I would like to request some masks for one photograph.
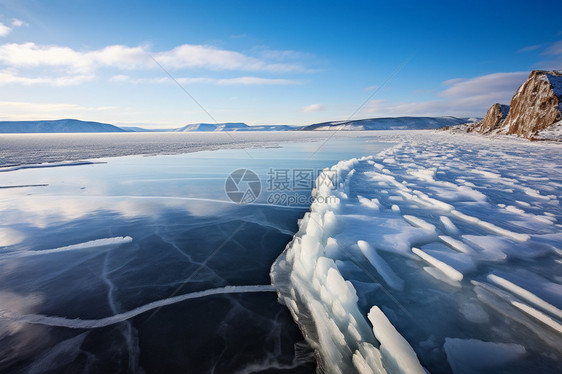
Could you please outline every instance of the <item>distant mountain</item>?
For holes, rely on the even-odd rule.
[[[227,131],[232,131],[237,130],[241,128],[247,128],[248,126],[243,123],[224,123],[220,124],[202,123],[198,123],[194,124],[189,124],[179,128],[173,131],[180,132],[204,132]]]
[[[245,130],[242,131],[288,131],[297,130],[301,128],[302,127],[283,125],[263,125],[259,126],[250,126]]]
[[[84,133],[107,132],[212,132],[235,131],[239,132],[256,131],[279,131],[312,130],[318,131],[337,130],[357,131],[366,130],[391,130],[434,129],[452,126],[469,122],[474,122],[479,119],[448,117],[395,117],[393,118],[376,118],[346,121],[336,121],[320,123],[306,126],[270,125],[249,126],[244,123],[202,123],[190,124],[174,129],[148,129],[140,127],[119,127],[109,124],[71,119],[40,121],[0,121],[0,133]]]
[[[0,121],[0,133],[83,133],[106,132],[210,132],[233,131],[288,131],[298,129],[298,127],[283,125],[272,125],[250,126],[244,123],[221,123],[217,124],[205,123],[189,124],[180,128],[156,129],[149,129],[136,126],[125,126],[119,127],[109,124],[71,119],[63,119],[61,120],[18,121]]]
[[[205,123],[199,123],[195,124],[189,124],[180,128],[174,130],[172,131],[179,132],[209,132],[232,131],[288,131],[297,129],[298,128],[290,126],[284,125],[271,125],[253,126],[249,126],[244,123],[221,123],[217,124]]]
[[[60,120],[23,121],[0,121],[0,133],[85,133],[108,132],[125,132],[125,130],[112,125],[103,123],[82,121],[73,119],[64,119]]]
[[[310,131],[308,130],[322,131],[339,130],[350,131],[373,130],[411,130],[434,129],[475,121],[477,119],[469,118],[461,118],[446,116],[448,117],[398,117],[378,118],[364,119],[348,121],[337,121],[320,123],[302,127],[301,130]]]
[[[144,128],[136,126],[119,126],[119,128],[120,128],[127,132],[172,132],[178,130],[176,129],[152,129]]]

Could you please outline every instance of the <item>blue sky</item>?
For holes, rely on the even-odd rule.
[[[211,118],[179,88],[163,69],[175,78],[218,122],[245,122],[249,124],[300,124],[347,119],[370,97],[354,118],[409,115],[483,116],[493,102],[506,103],[533,68],[562,69],[562,3],[554,1],[457,2],[453,1],[174,1],[169,2],[84,0],[62,1],[0,0],[0,120],[20,120],[74,118],[134,126],[156,127],[177,127],[187,123],[212,122]]]

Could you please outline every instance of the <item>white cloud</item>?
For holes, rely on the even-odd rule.
[[[506,101],[510,100],[516,90],[525,80],[528,76],[530,72],[515,72],[511,73],[495,73],[464,80],[459,80],[451,84],[450,87],[440,93],[439,96],[445,97],[451,99],[469,101],[479,101],[482,103],[497,100]]]
[[[0,23],[0,37],[4,37],[8,35],[12,32],[14,27],[20,27],[26,24],[23,21],[13,18],[10,23],[11,27],[1,22]]]
[[[15,19],[12,19],[11,25],[14,27],[20,27],[26,25],[26,23],[18,19],[14,18]]]
[[[266,78],[246,76],[244,77],[233,78],[221,79],[217,80],[215,84],[222,85],[290,85],[298,84],[303,83],[297,80],[281,79]]]
[[[87,118],[94,113],[117,111],[123,109],[113,106],[89,107],[75,104],[57,103],[38,103],[26,102],[0,101],[0,111],[2,119],[17,120],[35,120],[39,118],[43,119],[48,118]]]
[[[154,64],[150,59],[148,52],[146,47],[139,46],[135,47],[129,47],[121,45],[112,45],[99,50],[84,53],[80,52],[75,52],[84,63],[89,63],[89,68],[94,69],[98,67],[112,67],[126,70],[144,68],[149,67]]]
[[[120,74],[121,75],[115,75],[110,78],[110,81],[117,82],[119,82],[130,81],[130,77],[128,75],[124,75]]]
[[[305,70],[298,64],[269,62],[274,57],[269,55],[267,59],[249,56],[235,51],[225,50],[206,45],[195,45],[185,44],[168,51],[158,53],[154,55],[158,62],[167,67],[175,68],[179,69],[184,68],[204,68],[212,70],[232,70],[255,71],[282,72],[299,72]]]
[[[312,104],[302,108],[302,111],[305,112],[319,112],[325,110],[325,106],[321,104]]]
[[[16,43],[0,44],[0,68],[4,65],[4,70],[0,70],[0,84],[47,84],[57,86],[77,84],[94,78],[99,69],[107,68],[124,71],[141,70],[160,70],[159,64],[168,70],[199,69],[215,71],[250,71],[274,73],[305,72],[304,68],[299,63],[279,63],[278,60],[291,54],[287,51],[280,56],[271,55],[267,58],[250,56],[234,51],[221,49],[206,45],[196,45],[184,44],[167,51],[153,53],[147,45],[132,47],[121,45],[112,45],[97,50],[79,51],[69,47],[54,45],[40,45],[29,42],[20,44]],[[178,82],[187,84],[202,83],[221,85],[287,85],[303,83],[296,80],[247,76],[231,78],[209,78],[205,77],[179,78]],[[169,82],[168,78],[133,78],[124,74],[115,74],[110,81],[138,83],[160,83]],[[24,24],[20,21],[13,20],[18,24]]]
[[[3,37],[8,35],[12,30],[11,28],[7,26],[0,22],[0,37]]]
[[[243,77],[227,78],[222,78],[222,79],[203,77],[185,77],[175,78],[178,83],[187,85],[192,84],[203,84],[226,85],[293,85],[302,83],[302,81],[285,79],[267,78],[248,76]],[[140,84],[146,83],[153,84],[171,84],[175,83],[168,77],[152,78],[132,78],[126,75],[116,75],[111,78],[110,81],[121,82],[127,81],[128,82]]]
[[[79,84],[92,79],[93,75],[71,75],[55,77],[28,77],[20,76],[14,69],[7,69],[0,72],[0,85],[12,84],[33,85],[39,84],[57,86],[66,86]]]
[[[41,46],[34,43],[26,43],[20,44],[12,43],[8,44],[0,45],[0,62],[10,67],[28,68],[39,67],[51,67],[66,68],[76,72],[92,72],[96,67],[111,66],[123,69],[129,69],[142,66],[148,63],[148,56],[141,46],[133,48],[117,45],[90,52],[79,52],[67,47],[53,46]]]
[[[298,64],[278,63],[250,56],[234,51],[220,49],[210,46],[185,44],[164,52],[151,52],[147,46],[130,47],[122,45],[113,45],[100,49],[86,52],[78,51],[68,47],[52,45],[38,45],[32,42],[20,44],[15,43],[0,45],[0,62],[11,67],[56,67],[70,69],[75,72],[91,72],[99,68],[110,67],[124,70],[139,69],[159,69],[157,65],[151,56],[167,69],[191,69],[256,71],[279,72],[295,72],[304,71],[303,67]]]
[[[437,95],[440,99],[420,102],[389,102],[385,100],[373,100],[368,105],[366,111],[377,116],[406,116],[410,115],[433,116],[453,115],[458,116],[483,116],[491,105],[497,102],[508,104],[519,86],[526,80],[529,72],[515,72],[511,73],[498,73],[485,75],[469,79],[451,79],[442,83],[448,87]]]

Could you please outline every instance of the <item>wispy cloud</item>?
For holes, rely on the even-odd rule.
[[[8,35],[12,30],[11,28],[1,22],[0,23],[0,37],[4,37]]]
[[[318,112],[323,111],[326,109],[324,105],[322,104],[320,104],[316,103],[318,104],[313,104],[306,106],[302,108],[302,111],[306,113],[311,112]]]
[[[184,44],[171,50],[154,54],[155,58],[162,64],[167,67],[180,69],[185,68],[203,68],[211,70],[231,70],[250,71],[287,72],[302,72],[304,69],[301,65],[293,63],[276,63],[272,58],[264,59],[243,54],[239,52],[221,49],[205,45],[196,45]]]
[[[27,77],[18,75],[18,73],[12,69],[8,69],[0,71],[0,85],[12,84],[31,85],[40,85],[63,86],[77,85],[90,80],[94,77],[91,75],[86,74],[78,75],[67,75],[55,77],[50,76],[38,77]]]
[[[546,50],[542,53],[540,54],[545,55],[562,55],[562,40],[560,41],[558,41],[549,45]]]
[[[14,27],[20,27],[26,25],[26,23],[21,20],[15,18],[13,19],[12,20],[11,25]]]
[[[439,115],[474,116],[483,116],[491,105],[497,102],[509,104],[515,92],[528,76],[529,72],[512,72],[508,73],[497,73],[480,76],[469,79],[451,79],[442,83],[448,87],[437,94],[440,99],[418,102],[389,102],[385,100],[374,100],[369,103],[366,111],[377,116],[396,116],[413,115],[428,116]]]
[[[505,100],[513,95],[516,89],[522,84],[529,74],[528,72],[514,72],[510,73],[497,73],[480,76],[469,79],[458,80],[453,83],[446,89],[438,95],[453,100],[462,100],[466,102],[484,103],[495,100]]]
[[[0,37],[4,37],[8,35],[12,32],[14,27],[20,27],[26,24],[22,21],[18,19],[12,19],[9,26],[4,23],[0,22]]]
[[[153,52],[147,45],[132,47],[121,45],[112,45],[101,49],[89,51],[78,51],[69,47],[53,45],[40,45],[31,42],[19,44],[15,43],[0,45],[0,62],[7,66],[16,67],[57,67],[70,69],[76,72],[90,72],[100,68],[109,67],[123,70],[144,69],[158,69],[151,56],[168,69],[196,69],[215,70],[260,71],[280,73],[305,71],[304,67],[297,63],[280,63],[267,59],[250,56],[236,51],[221,49],[212,46],[184,44],[167,51]]]
[[[525,53],[535,51],[541,49],[543,46],[543,44],[535,44],[537,45],[533,45],[527,46],[522,48],[517,51],[519,53]]]
[[[30,120],[50,118],[87,118],[93,113],[106,112],[118,110],[119,108],[112,106],[91,107],[73,104],[63,103],[39,103],[27,102],[5,101],[0,101],[0,111],[2,119],[21,120]]]
[[[0,69],[0,84],[49,84],[57,86],[62,85],[78,84],[94,78],[100,69],[128,72],[138,70],[160,70],[159,64],[172,71],[194,70],[219,71],[260,72],[277,74],[306,72],[305,68],[301,63],[293,61],[285,61],[290,55],[293,60],[299,55],[295,52],[286,51],[263,53],[256,57],[230,50],[216,48],[212,46],[184,44],[167,51],[154,52],[146,45],[131,47],[123,45],[112,45],[97,50],[81,51],[66,46],[50,45],[40,45],[30,42],[21,44],[15,43],[0,44]],[[205,83],[219,85],[289,85],[303,83],[297,80],[265,77],[243,76],[232,78],[219,78],[211,77],[180,78],[177,80],[186,83]],[[132,78],[125,74],[116,74],[110,80],[135,83],[162,83],[168,80],[159,78]]]
[[[178,83],[187,85],[194,84],[199,84],[230,85],[292,85],[301,84],[303,81],[277,78],[268,78],[249,76],[242,76],[244,77],[225,78],[195,77],[180,77],[175,79]],[[152,78],[132,78],[127,75],[115,75],[109,79],[114,82],[127,82],[139,84],[173,84],[174,82],[170,79],[166,77]]]
[[[246,76],[244,77],[230,78],[222,79],[218,79],[215,84],[222,85],[290,85],[301,84],[302,82],[298,80],[283,79],[273,78],[266,78]]]
[[[98,50],[87,52],[80,52],[68,47],[54,46],[44,46],[29,42],[21,44],[12,43],[0,45],[0,62],[9,67],[25,68],[48,67],[52,67],[68,69],[74,72],[93,72],[96,68],[103,67],[116,67],[122,69],[131,69],[143,67],[147,67],[150,58],[143,47],[129,47],[118,45],[111,46]]]
[[[540,69],[550,70],[554,69],[556,70],[560,70],[562,66],[562,40],[548,44],[543,45],[544,49],[539,55],[542,59],[533,66]]]

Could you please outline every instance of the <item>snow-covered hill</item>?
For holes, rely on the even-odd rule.
[[[358,131],[363,130],[406,130],[435,129],[447,126],[451,126],[469,122],[473,122],[477,119],[469,118],[461,118],[447,116],[443,117],[402,117],[376,118],[346,121],[338,121],[319,123],[303,127],[302,130],[314,130],[318,131],[335,130]]]
[[[181,132],[208,132],[231,131],[287,131],[296,129],[297,128],[289,126],[283,125],[273,125],[253,126],[249,126],[244,123],[221,123],[217,124],[205,123],[199,123],[195,124],[189,124],[183,127],[177,129],[172,131]]]
[[[174,128],[160,129],[156,129],[146,128],[135,126],[119,126],[119,127],[127,132],[172,132],[177,130]]]
[[[63,119],[59,120],[24,121],[0,121],[0,133],[86,133],[109,132],[125,132],[125,130],[112,125],[103,123],[82,121],[73,119]]]

